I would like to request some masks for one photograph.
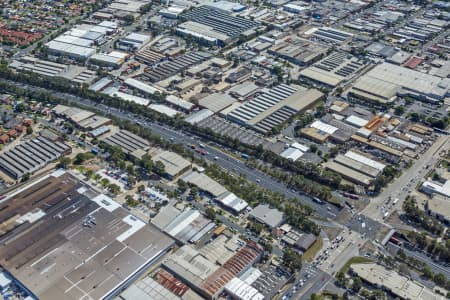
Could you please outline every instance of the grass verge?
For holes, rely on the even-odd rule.
[[[313,260],[318,251],[322,248],[323,244],[323,240],[320,238],[318,238],[314,243],[303,255],[303,260],[310,262]]]
[[[351,264],[364,263],[369,263],[374,262],[370,259],[365,257],[356,256],[351,258],[350,258],[341,269],[339,272],[341,272],[346,273],[349,269],[351,265]]]

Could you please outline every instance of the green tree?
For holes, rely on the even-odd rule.
[[[92,178],[93,174],[94,174],[93,170],[89,169],[85,172],[85,176],[88,178]]]
[[[58,162],[58,163],[57,167],[60,168],[67,169],[68,167],[71,163],[71,159],[68,157],[61,157]]]
[[[26,173],[22,176],[21,181],[21,182],[25,182],[29,180],[31,176],[30,173]]]
[[[194,186],[192,188],[191,186],[190,192],[189,194],[192,199],[195,200],[197,199],[199,191],[198,187]]]
[[[423,269],[422,272],[424,277],[428,278],[432,278],[433,277],[433,273],[431,269],[427,264]]]
[[[30,126],[26,128],[26,133],[27,135],[31,135],[33,132],[33,128]]]
[[[109,185],[109,180],[107,178],[103,178],[100,180],[100,184],[104,187],[110,186]]]
[[[447,280],[445,276],[441,273],[437,274],[435,274],[433,278],[433,280],[437,285],[441,286],[445,286]]]
[[[291,248],[287,248],[284,253],[283,256],[282,261],[283,265],[289,269],[292,273],[294,273],[298,271],[302,268],[302,256],[297,252]]]
[[[161,176],[165,174],[165,168],[164,164],[160,161],[157,161],[154,163],[153,170],[156,174],[161,175]]]
[[[205,212],[208,218],[212,220],[215,220],[216,216],[216,212],[213,207],[209,207],[207,208],[206,208]]]
[[[338,272],[335,277],[337,282],[340,286],[345,287],[347,282],[347,280],[344,272]]]
[[[359,277],[355,277],[352,284],[352,290],[356,292],[360,292],[358,291],[360,290],[362,286],[362,282],[360,278]]]
[[[403,115],[405,111],[405,110],[404,106],[402,106],[398,105],[400,106],[396,106],[394,110],[394,113],[399,116]]]
[[[134,16],[130,14],[131,15],[128,15],[124,16],[123,20],[126,25],[131,25],[135,20]]]
[[[141,184],[141,185],[138,186],[137,189],[138,192],[141,193],[145,190],[145,186]]]
[[[116,195],[120,193],[120,187],[116,184],[113,183],[108,186],[108,187],[112,194]]]

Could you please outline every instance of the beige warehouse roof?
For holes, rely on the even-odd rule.
[[[293,109],[297,112],[300,112],[304,110],[309,107],[322,98],[324,94],[319,91],[315,89],[310,89],[308,90],[301,88],[299,90],[290,96],[272,106],[249,121],[248,124],[253,125],[264,119],[280,109],[285,106],[289,107]]]
[[[367,186],[368,185],[370,184],[371,179],[369,176],[365,175],[362,173],[345,166],[340,164],[333,161],[332,161],[325,163],[325,167],[342,175],[353,181]]]
[[[169,151],[163,151],[153,157],[153,160],[162,162],[165,167],[165,172],[171,176],[176,176],[181,172],[186,169],[190,167],[191,163],[190,162],[179,155],[173,152]]]
[[[408,277],[403,276],[392,270],[388,270],[382,266],[374,263],[368,264],[352,264],[351,267],[353,271],[360,277],[366,281],[374,285],[383,286],[402,299],[421,300],[433,300],[444,299],[446,297],[435,294],[434,292],[418,283],[407,278]]]
[[[215,93],[210,95],[209,95],[204,98],[200,99],[198,103],[199,105],[208,109],[216,113],[228,107],[237,101],[237,100],[226,94],[220,93]]]
[[[346,78],[336,74],[317,68],[313,66],[312,67],[305,69],[300,72],[300,75],[311,79],[318,82],[324,83],[330,86],[336,86],[344,80]]]
[[[223,186],[206,175],[205,174],[194,171],[192,171],[186,175],[181,179],[185,181],[186,182],[195,185],[200,189],[208,192],[215,197],[219,196],[228,191]]]

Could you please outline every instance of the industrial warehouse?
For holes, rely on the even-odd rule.
[[[335,52],[320,61],[305,69],[300,72],[299,80],[316,85],[328,88],[333,88],[337,86],[341,83],[350,79],[356,75],[366,64],[364,61],[344,52]]]
[[[124,153],[136,156],[143,156],[150,147],[150,145],[148,141],[128,131],[124,130],[120,130],[120,131],[114,134],[103,140],[106,143],[112,146],[119,147]]]
[[[0,169],[13,178],[17,180],[21,179],[25,174],[32,174],[46,166],[46,165],[71,152],[71,148],[67,145],[61,142],[55,141],[51,141],[43,137],[39,137],[19,144],[13,148],[0,154]]]
[[[250,241],[243,247],[236,251],[226,251],[226,253],[231,252],[231,257],[222,264],[219,265],[209,259],[201,250],[199,251],[188,245],[184,246],[164,261],[163,268],[174,274],[193,289],[208,299],[216,299],[221,292],[225,289],[225,285],[237,276],[241,275],[260,259],[262,254],[263,250],[258,244]]]
[[[228,119],[239,124],[251,127],[255,130],[264,133],[268,132],[274,127],[281,124],[296,114],[310,108],[322,98],[323,94],[317,90],[313,89],[309,90],[300,86],[282,84],[277,86],[266,93],[262,94],[230,112],[227,116]]]
[[[383,170],[386,166],[385,165],[367,157],[367,154],[363,155],[354,151],[348,151],[345,155],[340,154],[332,161],[326,163],[325,167],[336,172],[340,174],[345,178],[353,182],[366,186],[370,185],[370,184],[376,177],[380,175]]]
[[[221,46],[228,44],[237,40],[240,35],[249,35],[254,33],[259,24],[258,23],[244,18],[232,16],[223,10],[209,6],[200,6],[186,13],[181,14],[180,19],[188,21],[181,24],[177,27],[177,33],[184,35],[189,35],[201,41],[205,41],[209,44],[215,44]]]
[[[86,24],[80,24],[45,44],[49,52],[55,55],[67,56],[77,60],[85,60],[87,59],[96,53],[96,46],[106,41],[113,34],[117,32],[118,28],[118,23],[108,21],[104,21],[96,25]]]
[[[20,70],[29,71],[50,77],[60,77],[65,78],[74,82],[90,84],[97,78],[96,72],[83,67],[71,65],[67,65],[49,61],[43,60],[30,56],[26,56],[14,61],[10,66],[14,69],[20,71]]]
[[[174,60],[162,63],[148,72],[144,73],[145,77],[146,77],[152,82],[157,82],[167,78],[184,70],[193,65],[200,63],[205,60],[211,57],[212,55],[208,53],[204,52],[191,52],[184,55],[178,57]]]
[[[377,66],[359,78],[350,89],[347,94],[349,98],[356,98],[376,104],[383,105],[392,104],[397,98],[397,96],[408,96],[436,103],[441,101],[448,95],[450,87],[450,79],[446,78],[442,78],[389,63],[382,63]]]
[[[188,208],[183,211],[181,211],[171,206],[166,206],[152,221],[152,223],[172,237],[181,244],[196,243],[207,234],[213,231],[216,226],[216,224],[204,216],[200,211]]]
[[[0,221],[4,224],[10,224],[2,229],[0,250],[1,266],[36,299],[103,299],[111,298],[127,286],[173,246],[173,240],[153,227],[131,215],[118,204],[105,195],[100,194],[68,172],[62,171],[55,171],[7,197],[1,205]]]

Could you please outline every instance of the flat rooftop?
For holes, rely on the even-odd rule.
[[[134,276],[143,271],[168,250],[174,243],[172,239],[154,227],[143,222],[130,214],[118,204],[106,196],[99,193],[70,173],[63,171],[57,171],[28,185],[7,197],[0,205],[1,232],[0,237],[0,264],[4,268],[38,298],[43,300],[78,299],[102,299],[115,294],[134,280]]]

